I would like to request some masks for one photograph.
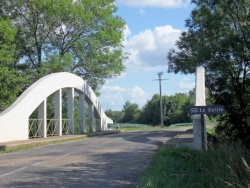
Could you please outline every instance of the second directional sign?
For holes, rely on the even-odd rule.
[[[225,109],[223,105],[217,105],[213,106],[196,106],[190,107],[190,113],[191,115],[196,114],[221,114],[225,113]]]

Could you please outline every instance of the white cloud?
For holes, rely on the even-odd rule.
[[[148,100],[152,97],[150,96],[152,95],[145,93],[143,89],[137,86],[135,86],[131,91],[131,102],[135,103],[139,105],[141,107],[145,105],[147,101]]]
[[[126,24],[125,27],[123,31],[123,34],[126,41],[126,38],[130,36],[132,33],[128,26]]]
[[[142,90],[143,89],[137,86],[135,86],[132,90],[132,97],[135,98],[142,96],[146,95],[144,94],[146,93]]]
[[[123,105],[125,102],[125,96],[127,92],[127,89],[117,86],[103,86],[101,89],[101,95],[99,98],[100,103],[102,104],[102,108],[106,109],[110,109],[111,108],[114,110],[121,110]]]
[[[145,102],[151,98],[151,95],[146,93],[145,92],[143,89],[137,86],[136,86],[131,89],[127,89],[117,86],[103,86],[101,90],[101,95],[99,98],[100,102],[105,110],[105,106],[112,107],[112,109],[118,110],[122,110],[122,108],[126,101],[129,100],[133,103],[135,103],[139,105],[141,107],[147,103]]]
[[[165,25],[167,26],[162,26],[156,27],[152,30],[148,29],[143,31],[136,35],[132,35],[130,30],[127,26],[123,34],[125,34],[123,44],[125,48],[125,52],[129,53],[129,59],[124,63],[128,71],[144,71],[158,69],[163,65],[166,69],[167,63],[166,57],[168,50],[175,47],[175,43],[178,39],[182,31],[175,29],[169,25]]]
[[[179,82],[177,87],[177,91],[182,93],[186,93],[193,89],[195,86],[195,82],[190,81],[192,80],[187,79],[183,79],[183,80]]]
[[[118,3],[124,4],[135,7],[156,7],[171,8],[184,7],[190,4],[190,0],[117,0]]]
[[[103,86],[102,89],[103,92],[126,92],[126,89],[124,88],[122,88],[118,86]]]
[[[137,35],[132,36],[127,42],[126,48],[127,47],[129,49],[139,49],[137,50],[143,52],[146,51],[154,51],[156,48],[155,44],[156,46],[155,36],[153,32],[154,31],[149,30],[145,30],[145,31],[140,33]]]
[[[110,79],[107,79],[105,83],[107,84],[112,83],[124,78],[125,76],[126,78],[127,73],[126,72],[122,72],[119,76],[114,77]]]

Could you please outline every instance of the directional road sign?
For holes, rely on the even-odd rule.
[[[216,105],[212,106],[196,106],[190,107],[190,113],[191,115],[196,114],[221,114],[225,113],[225,109],[223,105]]]

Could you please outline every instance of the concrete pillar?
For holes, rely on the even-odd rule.
[[[55,135],[56,134],[60,136],[62,136],[62,90],[60,89],[54,93],[54,118],[57,123]]]
[[[39,105],[38,110],[38,125],[40,125],[40,130],[38,132],[38,136],[41,137],[46,138],[47,136],[47,99],[46,99]]]
[[[101,130],[103,131],[107,130],[106,126],[107,122],[107,119],[102,117],[104,116],[102,114],[101,119],[101,127],[102,125]]]
[[[71,134],[74,134],[74,88],[68,88],[67,92],[68,92],[67,108],[68,114],[69,123],[70,131]]]
[[[205,151],[207,148],[207,143],[206,124],[206,117],[204,114],[203,123],[204,126],[202,130],[202,124],[201,120],[202,118],[200,114],[196,115],[193,115],[193,133],[194,137],[193,141],[197,148],[198,149],[202,149],[203,147]],[[196,78],[195,97],[195,106],[206,106],[205,91],[205,71],[203,67],[198,67],[196,70]],[[202,146],[202,143],[204,143],[204,146]]]
[[[97,131],[101,131],[102,129],[102,123],[101,119],[97,119],[97,127],[96,125],[97,129],[96,127]]]
[[[94,105],[93,104],[89,104],[89,128],[90,132],[93,132],[94,130]]]
[[[79,118],[80,132],[83,133],[85,132],[85,95],[86,94],[83,93],[79,94]]]
[[[104,131],[104,121],[102,115],[101,116],[99,120],[100,122],[99,121],[100,131]]]

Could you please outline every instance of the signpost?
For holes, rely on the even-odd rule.
[[[225,113],[225,109],[223,105],[217,105],[213,106],[196,106],[190,107],[190,113],[191,115],[200,114],[201,116],[201,128],[202,150],[205,150],[204,137],[204,114],[221,114]]]

